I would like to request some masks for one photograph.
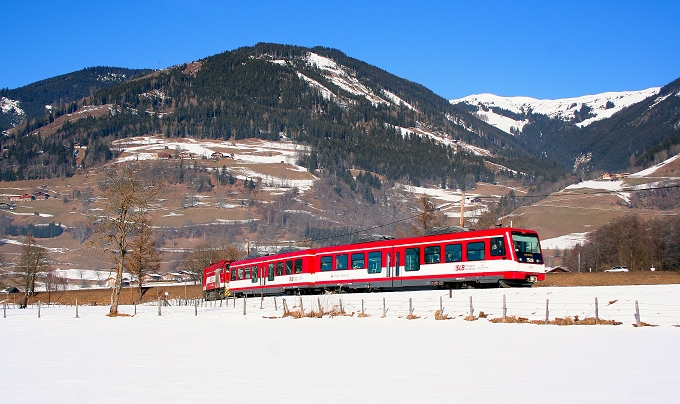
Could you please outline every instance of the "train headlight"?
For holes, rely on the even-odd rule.
[[[529,276],[526,278],[527,282],[531,283],[535,283],[537,281],[537,277],[535,276]]]

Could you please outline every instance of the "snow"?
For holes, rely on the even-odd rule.
[[[309,147],[290,142],[276,142],[257,139],[249,139],[235,142],[204,139],[199,140],[190,138],[170,140],[157,136],[150,135],[119,140],[113,142],[114,146],[118,148],[127,155],[116,160],[118,162],[136,160],[146,160],[156,158],[158,152],[174,153],[177,148],[194,154],[199,162],[202,156],[210,157],[213,152],[222,151],[233,155],[233,161],[242,166],[231,166],[228,171],[240,180],[262,178],[267,183],[280,185],[282,187],[298,187],[302,192],[311,188],[316,178],[310,175],[311,179],[297,179],[281,178],[259,173],[255,164],[279,164],[283,162],[289,165],[290,170],[300,172],[307,172],[306,168],[296,165],[299,153],[309,153]]]
[[[619,191],[623,189],[623,185],[622,181],[598,180],[589,180],[578,183],[570,185],[565,188],[565,190],[584,189],[596,189],[610,191]]]
[[[458,99],[449,100],[451,104],[465,103],[469,105],[488,107],[489,111],[485,111],[480,107],[478,114],[490,124],[499,128],[507,133],[511,133],[511,127],[521,130],[528,122],[527,120],[517,120],[497,114],[489,108],[498,107],[518,114],[522,114],[530,110],[534,113],[544,114],[552,118],[558,118],[567,121],[574,121],[575,113],[585,105],[589,107],[595,116],[576,124],[577,126],[584,127],[596,121],[608,118],[620,111],[651,96],[658,94],[660,87],[654,87],[645,90],[618,92],[608,92],[599,94],[552,100],[541,100],[529,97],[505,97],[492,94],[476,94]],[[607,108],[608,102],[613,103],[613,107]]]
[[[450,300],[447,291],[434,291],[303,296],[306,312],[316,306],[317,297],[326,309],[342,301],[346,312],[360,312],[362,298],[369,317],[282,318],[282,297],[278,297],[278,310],[274,310],[273,298],[257,299],[249,299],[244,317],[242,299],[233,307],[200,307],[196,317],[192,306],[163,307],[159,317],[155,306],[138,306],[136,317],[106,318],[107,307],[79,307],[79,318],[75,318],[75,307],[41,307],[41,318],[37,318],[37,307],[21,310],[10,307],[6,318],[0,318],[0,337],[3,342],[3,365],[0,369],[0,388],[5,402],[158,402],[319,403],[369,402],[374,403],[516,403],[539,402],[562,403],[675,403],[680,392],[678,336],[680,285],[606,287],[456,290]],[[570,326],[519,324],[493,324],[483,319],[464,322],[472,295],[475,313],[483,311],[493,317],[501,316],[502,296],[506,294],[508,314],[542,320],[548,298],[551,318],[568,315],[593,316],[595,296],[599,298],[599,318],[620,320],[624,325]],[[659,327],[632,328],[634,305],[638,299],[642,321]],[[439,308],[439,297],[452,320],[434,321],[433,312]],[[409,297],[419,320],[406,320]],[[286,297],[289,309],[298,304],[298,297]],[[382,318],[382,298],[386,298],[387,316]],[[122,306],[122,311],[133,314],[132,306]]]
[[[585,243],[588,232],[584,232],[582,233],[573,233],[549,239],[541,240],[540,244],[542,249],[558,249],[563,250],[572,248],[578,244],[583,244]]]
[[[11,99],[4,97],[0,97],[0,111],[5,114],[13,113],[18,116],[25,116],[25,112],[20,108],[20,101]]]
[[[680,157],[680,153],[660,163],[646,169],[630,175],[629,178],[638,178],[647,177],[651,175],[658,169],[666,165],[671,163]]]

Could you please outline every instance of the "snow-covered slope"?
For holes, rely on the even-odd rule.
[[[450,100],[452,104],[465,104],[477,107],[477,116],[492,125],[508,133],[512,133],[523,128],[528,122],[525,115],[530,111],[534,114],[540,114],[570,122],[574,122],[577,126],[584,127],[596,121],[608,118],[625,108],[658,93],[661,87],[654,87],[645,90],[621,92],[608,92],[594,95],[552,100],[541,100],[529,97],[504,97],[492,94],[477,94],[458,99]],[[500,109],[510,112],[503,113]]]
[[[10,99],[5,97],[0,97],[0,113],[6,116],[10,124],[13,126],[19,123],[26,115],[24,111],[20,108],[19,101]]]

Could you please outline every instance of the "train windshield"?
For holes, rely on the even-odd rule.
[[[543,262],[539,241],[537,235],[516,233],[513,232],[512,237],[514,248],[519,262],[534,263],[542,264]]]

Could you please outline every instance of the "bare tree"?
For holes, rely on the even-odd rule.
[[[444,218],[432,200],[428,195],[424,195],[419,198],[419,212],[416,217],[417,226],[414,226],[414,232],[420,235],[424,234],[430,228],[440,226],[444,223]]]
[[[160,267],[160,252],[157,247],[157,242],[154,229],[150,225],[149,220],[142,220],[136,233],[130,242],[130,250],[127,259],[126,266],[132,275],[137,276],[139,287],[139,298],[141,301],[142,295],[143,277],[145,273],[153,272],[157,272]]]
[[[46,271],[49,265],[47,254],[47,250],[43,247],[37,244],[32,235],[28,235],[25,239],[21,249],[21,253],[17,267],[24,282],[24,298],[20,308],[27,308],[28,299],[35,294],[35,285],[38,278],[42,273]]]
[[[101,247],[108,251],[115,264],[115,281],[112,293],[112,304],[108,315],[113,316],[118,315],[118,303],[122,284],[123,272],[131,246],[132,239],[141,231],[144,226],[151,226],[151,221],[148,203],[155,193],[155,186],[144,182],[137,173],[134,166],[128,165],[118,169],[112,168],[103,171],[104,177],[100,183],[100,188],[103,192],[106,199],[103,214],[94,221],[98,236],[97,240]]]
[[[214,247],[206,243],[203,243],[196,247],[193,251],[186,253],[182,262],[182,268],[190,273],[191,278],[195,283],[202,281],[203,269],[209,265],[220,261],[221,260],[234,261],[243,258],[245,255],[241,249],[234,245],[230,245]]]

